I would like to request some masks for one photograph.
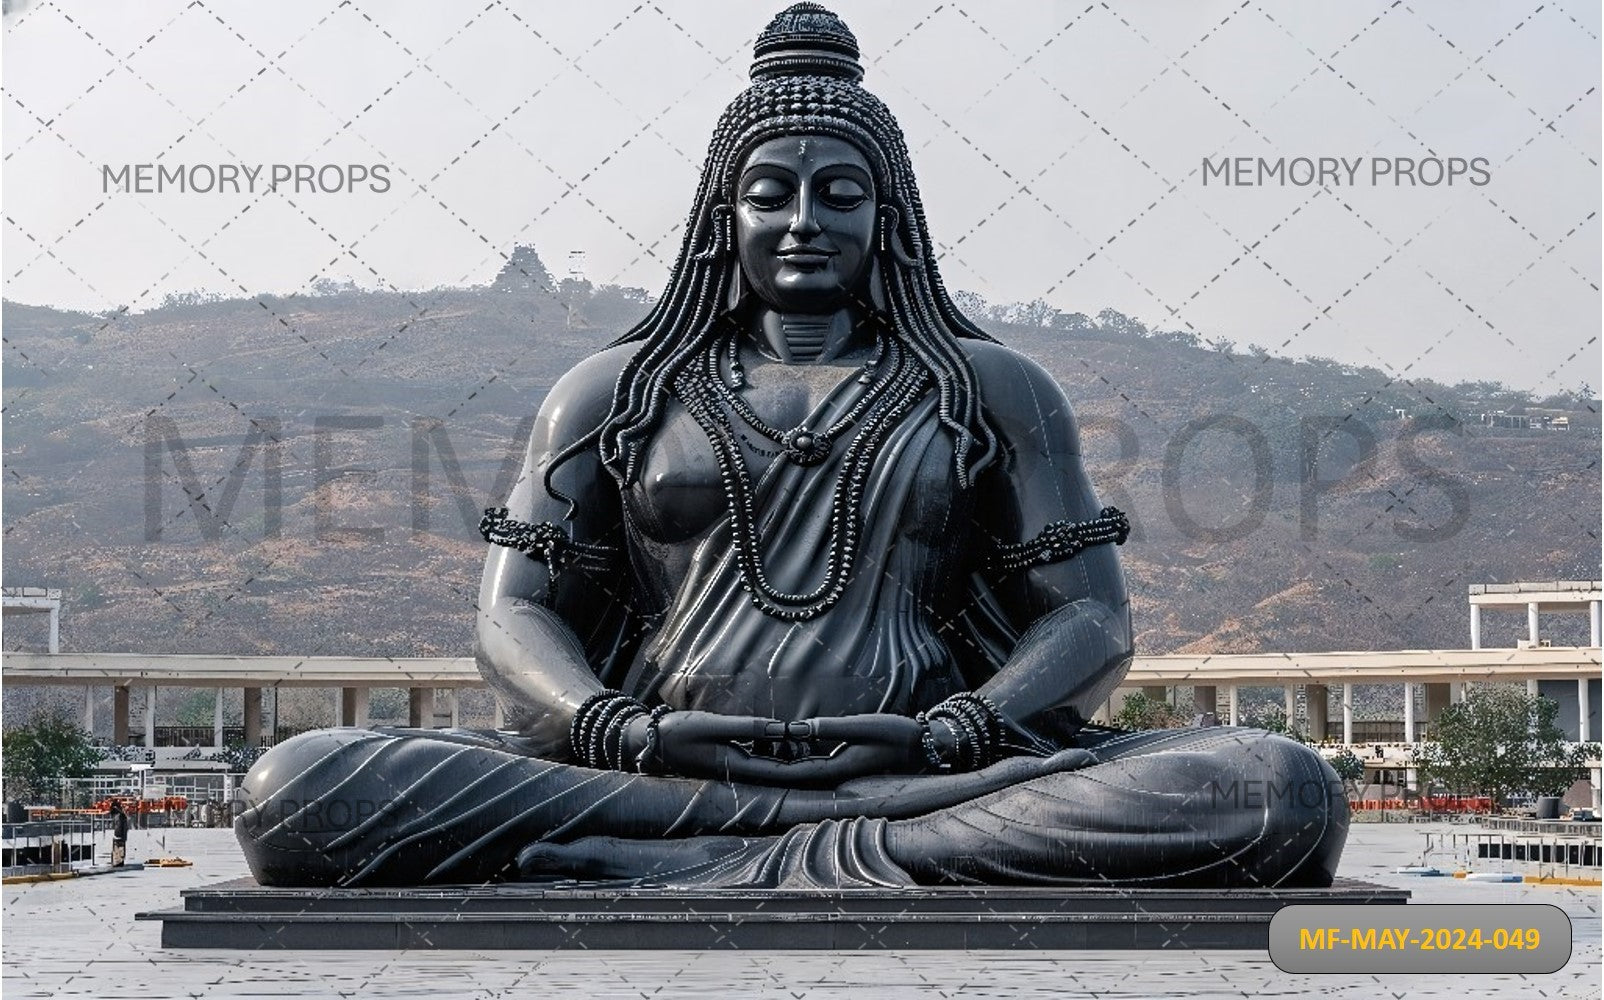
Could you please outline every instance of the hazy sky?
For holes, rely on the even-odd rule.
[[[1280,355],[1330,355],[1408,377],[1493,378],[1543,390],[1599,382],[1599,5],[1595,2],[1180,2],[837,2],[864,47],[868,85],[892,106],[907,133],[948,284],[1001,302],[1041,297],[1065,311],[1116,308],[1153,324],[1264,345]],[[7,4],[3,58],[4,293],[10,301],[141,311],[173,291],[292,292],[323,278],[404,289],[489,281],[515,243],[532,243],[558,273],[578,249],[588,279],[658,288],[677,245],[713,120],[745,82],[751,39],[780,4],[676,0],[455,4],[398,0],[328,3],[33,1]],[[231,163],[261,168],[256,192],[107,193],[102,168],[143,163],[193,170]],[[1202,168],[1223,158],[1346,158],[1359,169],[1329,184],[1233,186]],[[264,190],[274,164],[387,166],[388,191],[297,192]],[[1486,160],[1482,172],[1431,187],[1374,177],[1375,158]]]

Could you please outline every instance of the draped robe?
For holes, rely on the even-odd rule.
[[[301,735],[272,750],[248,776],[237,830],[254,875],[265,884],[393,885],[567,878],[710,887],[850,887],[953,883],[1214,885],[1329,884],[1346,832],[1340,781],[1317,754],[1278,736],[1227,727],[1134,734],[1069,725],[1047,712],[1015,724],[1028,752],[972,773],[863,777],[829,789],[799,789],[594,770],[565,762],[511,733],[344,728]],[[969,498],[954,482],[952,442],[927,394],[890,431],[864,488],[860,550],[844,596],[827,614],[795,623],[768,616],[744,592],[726,512],[695,543],[681,579],[665,572],[663,498],[640,486],[623,496],[634,586],[611,615],[613,636],[593,659],[602,682],[677,708],[792,719],[869,712],[914,714],[1000,670],[1019,635],[974,564]],[[829,503],[849,442],[841,440],[823,464],[810,468],[776,457],[761,471],[755,493],[763,564],[778,589],[806,593],[822,580],[830,546]],[[849,377],[819,404],[807,425],[824,428],[866,389]],[[748,440],[749,465],[761,458]]]

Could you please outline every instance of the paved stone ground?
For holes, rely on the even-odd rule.
[[[1283,974],[1258,952],[638,953],[600,952],[277,952],[239,953],[162,950],[157,924],[133,922],[134,912],[178,906],[180,890],[247,874],[231,830],[134,831],[129,860],[175,854],[195,861],[193,868],[157,869],[3,889],[3,991],[6,998],[81,997],[97,998],[348,997],[354,998],[583,996],[640,1000],[686,997],[793,1000],[1085,996],[1116,1000],[1157,997],[1326,997],[1395,1000],[1428,996],[1523,998],[1600,997],[1600,892],[1596,889],[1475,883],[1390,875],[1391,868],[1421,860],[1425,826],[1355,825],[1340,874],[1413,889],[1417,903],[1552,902],[1566,909],[1574,924],[1574,956],[1562,972],[1546,976],[1294,976]]]

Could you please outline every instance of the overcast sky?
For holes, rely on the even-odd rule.
[[[868,85],[896,111],[908,136],[948,285],[1001,301],[1043,298],[1062,310],[1118,309],[1154,325],[1378,366],[1401,377],[1493,378],[1545,390],[1599,382],[1599,5],[1595,2],[1342,2],[938,3],[837,0],[864,49]],[[489,281],[515,243],[533,244],[557,273],[581,250],[588,279],[658,288],[677,245],[713,120],[744,83],[752,37],[782,4],[692,1],[456,4],[400,0],[318,3],[8,2],[3,51],[4,296],[13,301],[141,311],[173,291],[290,292],[323,278],[401,290]],[[275,164],[387,166],[389,190],[331,193],[106,193],[102,167],[261,165],[260,188]],[[1324,157],[1358,160],[1357,184],[1229,186],[1202,170],[1205,159]],[[1374,158],[1486,160],[1484,170],[1430,188],[1374,179]]]

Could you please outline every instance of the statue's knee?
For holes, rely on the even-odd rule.
[[[242,806],[234,828],[253,873],[263,885],[331,885],[346,873],[347,861],[339,847],[344,837],[374,816],[380,806],[373,782],[384,780],[378,769],[368,766],[389,737],[363,729],[332,729],[303,733],[274,747],[254,765],[240,789]]]
[[[1241,730],[1239,736],[1238,772],[1249,785],[1250,798],[1261,801],[1273,816],[1280,816],[1301,829],[1316,820],[1347,819],[1347,804],[1340,778],[1315,749],[1281,735],[1257,730]]]
[[[278,795],[285,789],[313,778],[320,773],[333,777],[340,772],[342,759],[351,756],[352,750],[381,737],[369,730],[344,728],[316,730],[300,734],[273,747],[252,766],[241,786],[241,793],[248,803],[265,801]]]
[[[337,833],[362,823],[377,807],[378,798],[372,786],[375,779],[383,780],[374,768],[365,768],[387,737],[366,729],[329,729],[303,733],[271,748],[251,769],[239,788],[242,808],[235,827],[242,839],[276,839],[292,828],[303,839],[308,832]]]

